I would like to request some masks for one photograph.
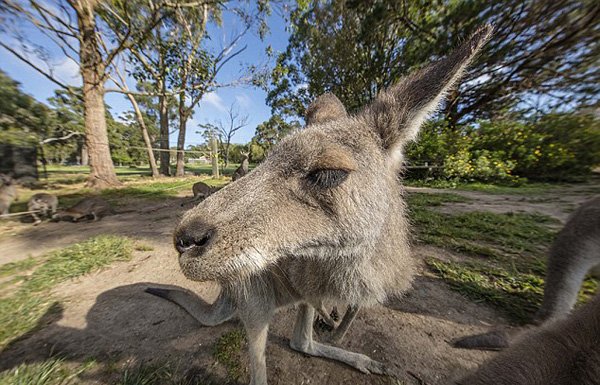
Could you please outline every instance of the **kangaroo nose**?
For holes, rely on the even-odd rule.
[[[202,222],[196,222],[179,227],[175,233],[174,240],[176,250],[181,254],[192,249],[199,253],[196,255],[199,256],[206,250],[214,236],[216,231]]]

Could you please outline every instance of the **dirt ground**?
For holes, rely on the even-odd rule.
[[[0,353],[0,371],[25,362],[34,362],[46,359],[50,353],[60,353],[75,362],[84,362],[90,358],[109,365],[126,360],[134,362],[159,362],[170,360],[214,383],[227,383],[225,369],[213,359],[213,345],[222,334],[240,326],[234,321],[215,327],[201,327],[191,316],[172,304],[144,293],[144,288],[151,284],[175,285],[191,289],[204,299],[211,301],[219,291],[215,284],[199,284],[186,280],[179,271],[171,237],[176,222],[185,209],[180,207],[181,198],[170,198],[148,205],[133,201],[124,206],[133,211],[105,218],[99,222],[85,223],[45,223],[37,227],[16,223],[7,224],[0,239],[0,264],[42,254],[100,234],[116,234],[130,236],[152,247],[152,251],[136,251],[131,261],[115,264],[106,270],[60,285],[54,293],[60,301],[34,334],[14,342]],[[395,366],[406,384],[444,384],[474,368],[493,353],[453,349],[447,342],[453,338],[490,329],[490,325],[506,325],[506,321],[491,309],[468,300],[423,271],[406,297],[378,307],[362,310],[341,346]],[[289,308],[279,312],[271,326],[267,351],[267,364],[270,384],[294,385],[307,384],[396,384],[388,378],[362,374],[339,363],[305,356],[292,351],[288,346],[296,310]],[[455,203],[436,208],[444,211],[489,210],[495,212],[540,212],[564,221],[570,212],[581,202],[600,192],[600,187],[562,187],[539,195],[502,195],[463,191],[451,191],[474,199],[467,203]],[[415,247],[417,258],[429,257],[452,258],[443,250],[427,246]],[[90,374],[86,380],[91,384],[104,383]],[[433,189],[412,189],[408,191],[439,192]]]

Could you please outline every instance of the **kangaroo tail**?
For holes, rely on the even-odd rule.
[[[507,333],[503,331],[495,330],[490,332],[462,337],[451,341],[451,345],[457,348],[481,350],[491,350],[496,351],[506,349],[509,345],[509,337]]]

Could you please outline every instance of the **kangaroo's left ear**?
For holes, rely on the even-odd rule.
[[[325,93],[312,102],[307,109],[305,118],[307,126],[314,124],[320,124],[348,117],[347,116],[347,112],[341,101],[332,93]]]
[[[408,76],[387,90],[379,94],[377,98],[360,112],[357,117],[365,122],[366,126],[375,131],[380,138],[382,147],[397,161],[402,160],[402,150],[408,142],[415,139],[422,124],[438,107],[447,91],[460,79],[466,68],[483,46],[489,39],[493,29],[490,25],[486,25],[475,32],[467,41],[445,58],[428,66],[417,72]]]

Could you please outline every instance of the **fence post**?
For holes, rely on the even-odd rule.
[[[217,141],[216,137],[213,132],[211,135],[211,150],[212,172],[212,177],[216,179],[220,178],[219,174],[218,161],[218,152]]]

